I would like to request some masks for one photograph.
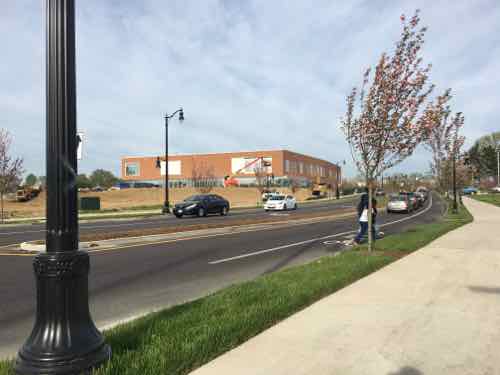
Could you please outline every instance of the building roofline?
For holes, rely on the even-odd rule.
[[[272,149],[268,150],[258,150],[250,151],[252,150],[234,151],[223,152],[203,153],[192,153],[188,154],[182,153],[169,153],[169,156],[200,156],[213,155],[230,154],[253,153],[279,152],[289,151],[288,150],[280,149]],[[124,156],[120,158],[122,159],[145,158],[151,158],[159,156],[164,156],[164,154],[160,154],[162,155],[153,156],[149,155],[143,156]]]
[[[217,155],[232,154],[258,153],[275,152],[286,152],[303,157],[315,159],[319,161],[334,165],[340,167],[336,163],[317,157],[289,150],[290,149],[271,149],[267,150],[257,150],[251,151],[247,150],[241,151],[216,152],[210,153],[196,153],[186,154],[182,153],[178,154],[174,153],[169,153],[169,157],[178,157],[201,156]],[[163,153],[162,155],[150,156],[152,155],[140,156],[124,156],[120,159],[135,159],[154,158],[158,156],[163,157]]]

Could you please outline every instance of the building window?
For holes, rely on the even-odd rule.
[[[140,175],[140,171],[139,164],[137,163],[126,163],[125,166],[125,175],[128,176],[138,176]]]
[[[304,164],[305,163],[301,162],[299,164],[299,173],[302,174],[304,173]]]
[[[290,162],[289,160],[285,160],[285,172],[288,172],[286,173],[290,172]]]

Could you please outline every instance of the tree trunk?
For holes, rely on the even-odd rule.
[[[371,252],[372,250],[372,245],[373,241],[372,230],[373,221],[372,212],[373,208],[372,199],[372,180],[370,177],[367,182],[368,190],[368,251]]]
[[[0,195],[1,195],[0,202],[1,200],[1,222],[3,225],[4,221],[4,196],[3,191]]]

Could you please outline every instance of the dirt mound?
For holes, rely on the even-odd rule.
[[[163,204],[164,198],[164,188],[130,188],[128,189],[98,192],[80,192],[78,197],[99,197],[101,200],[101,209],[122,209],[142,207],[146,208]],[[42,191],[38,197],[26,202],[4,202],[7,217],[39,217],[45,215],[45,210],[46,192]],[[231,187],[229,188],[214,188],[211,193],[220,195],[229,200],[231,207],[251,206],[255,205],[261,201],[261,196],[258,190],[254,188]],[[169,191],[170,200],[172,204],[181,201],[191,195],[200,194],[195,188],[174,188]],[[304,200],[310,196],[310,190],[306,189],[301,189],[293,194],[299,201]],[[286,194],[292,193],[287,189],[278,190]]]

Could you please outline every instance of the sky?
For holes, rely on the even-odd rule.
[[[119,174],[121,157],[158,155],[164,152],[164,114],[184,107],[185,121],[171,120],[169,124],[170,154],[223,152],[247,150],[287,149],[335,162],[346,159],[345,177],[357,174],[339,122],[346,110],[345,97],[354,86],[359,86],[365,69],[376,64],[382,52],[392,52],[401,30],[400,14],[412,15],[417,7],[421,10],[422,25],[428,26],[423,53],[424,61],[432,64],[431,81],[436,84],[436,95],[451,87],[453,95],[452,110],[465,113],[466,148],[482,135],[500,130],[498,106],[500,94],[500,3],[496,0],[406,1],[263,0],[76,0],[77,96],[78,130],[84,132],[83,158],[78,165],[79,173],[89,173],[99,167]],[[26,172],[45,175],[45,0],[0,0],[0,126],[7,129],[13,137],[12,154],[23,157]],[[428,170],[430,154],[420,147],[411,157],[390,171],[424,172]]]

